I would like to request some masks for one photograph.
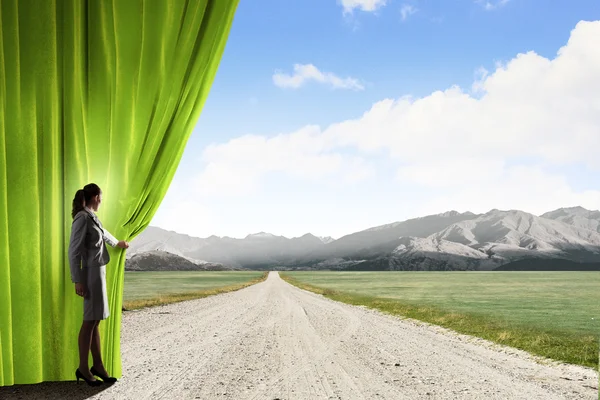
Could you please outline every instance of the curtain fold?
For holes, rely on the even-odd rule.
[[[82,299],[76,295],[70,279],[67,252],[71,223],[71,203],[76,190],[91,182],[97,183],[103,190],[103,203],[98,213],[105,227],[119,239],[131,240],[149,224],[166,193],[211,86],[228,37],[238,0],[0,0],[0,385],[6,385],[74,379],[74,371],[78,364],[77,335],[82,319]],[[123,250],[109,248],[111,260],[107,267],[107,287],[111,316],[100,324],[103,359],[109,372],[121,377],[120,330],[125,254]]]

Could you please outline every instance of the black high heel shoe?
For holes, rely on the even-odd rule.
[[[76,373],[75,373],[77,380],[78,385],[79,383],[79,379],[83,379],[89,386],[98,386],[102,385],[102,381],[94,380],[89,380],[81,373],[79,369],[76,369]]]
[[[113,383],[117,382],[117,378],[107,376],[100,374],[93,366],[90,370],[90,372],[96,376],[100,377],[102,380],[103,381],[107,383]]]

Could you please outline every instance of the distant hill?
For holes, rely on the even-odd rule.
[[[162,251],[150,251],[137,254],[126,260],[125,267],[125,271],[217,271],[232,270],[233,268],[216,263],[195,262],[174,254]]]
[[[518,210],[491,210],[485,214],[461,213],[454,211],[391,223],[347,235],[336,240],[318,237],[309,233],[292,239],[263,232],[249,235],[242,239],[212,236],[205,238],[197,238],[150,226],[132,241],[127,254],[128,258],[151,251],[168,252],[192,261],[220,264],[236,268],[263,269],[273,268],[307,270],[494,270],[501,266],[521,260],[565,260],[577,263],[600,263],[600,212],[577,207],[559,209],[538,216]]]
[[[212,236],[205,238],[197,238],[151,226],[146,229],[132,241],[127,253],[128,258],[140,253],[156,250],[165,251],[195,260],[218,263],[232,267],[255,268],[267,268],[274,265],[294,263],[321,247],[332,241],[331,237],[321,238],[311,234],[306,234],[300,237],[290,239],[263,232],[249,235],[242,239]]]

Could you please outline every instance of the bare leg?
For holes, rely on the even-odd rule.
[[[91,346],[93,329],[97,321],[83,321],[79,334],[78,342],[79,346],[79,352],[80,360],[79,371],[89,380],[95,380],[89,369],[88,358]]]
[[[104,366],[101,355],[101,348],[100,337],[98,328],[100,321],[96,321],[92,333],[91,345],[91,349],[93,360],[93,367],[100,373],[108,376],[109,375]]]

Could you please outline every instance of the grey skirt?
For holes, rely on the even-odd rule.
[[[105,319],[110,315],[106,287],[106,265],[97,267],[87,267],[82,269],[82,277],[87,286],[87,294],[84,298],[84,312],[83,321],[101,320]]]

